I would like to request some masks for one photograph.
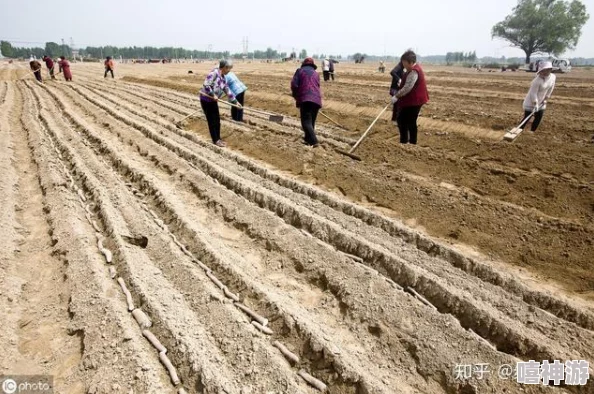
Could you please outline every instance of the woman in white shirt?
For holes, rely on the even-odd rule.
[[[540,67],[537,73],[537,75],[532,82],[528,93],[523,103],[524,115],[524,120],[534,114],[534,119],[531,128],[532,133],[536,131],[542,119],[546,107],[547,101],[551,96],[555,86],[556,76],[552,73],[553,67],[551,62],[544,62]]]

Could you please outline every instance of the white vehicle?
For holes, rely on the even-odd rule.
[[[553,66],[553,72],[558,73],[569,73],[572,67],[569,59],[559,59],[551,56],[549,59]],[[541,64],[546,60],[540,59],[524,68],[522,69],[528,72],[537,72],[540,68]]]
[[[567,73],[571,71],[571,64],[569,59],[563,59],[551,58],[551,59],[554,69],[555,72]]]

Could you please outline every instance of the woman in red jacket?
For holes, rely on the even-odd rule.
[[[401,61],[406,71],[402,79],[401,87],[393,97],[391,101],[397,105],[398,109],[397,122],[400,134],[400,143],[407,144],[405,143],[417,144],[417,120],[422,106],[429,101],[429,97],[424,73],[417,61],[416,55],[411,49],[402,55]]]
[[[72,74],[70,68],[70,64],[67,59],[63,56],[60,56],[60,60],[58,62],[59,68],[59,72],[63,72],[66,81],[72,81]]]

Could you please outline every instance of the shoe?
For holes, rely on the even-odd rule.
[[[220,147],[226,147],[226,143],[223,141],[221,140],[219,140],[214,144]]]
[[[398,125],[397,121],[392,121],[392,122],[395,126],[399,126]]]

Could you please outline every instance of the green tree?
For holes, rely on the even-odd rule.
[[[46,42],[45,45],[45,54],[50,57],[55,58],[55,57],[63,55],[63,51],[62,47],[58,44],[54,42]]]
[[[13,48],[10,42],[6,41],[0,41],[0,53],[4,56],[9,58],[14,56],[13,49]]]
[[[574,49],[580,38],[582,28],[589,18],[584,4],[578,0],[567,1],[561,0],[519,0],[518,4],[507,17],[492,28],[492,37],[500,38],[510,42],[514,46],[523,50],[526,55],[526,63],[530,62],[531,55],[535,53],[545,53],[560,55],[568,49]]]
[[[300,53],[300,59],[305,59],[307,56],[307,51],[304,49],[302,49]]]

